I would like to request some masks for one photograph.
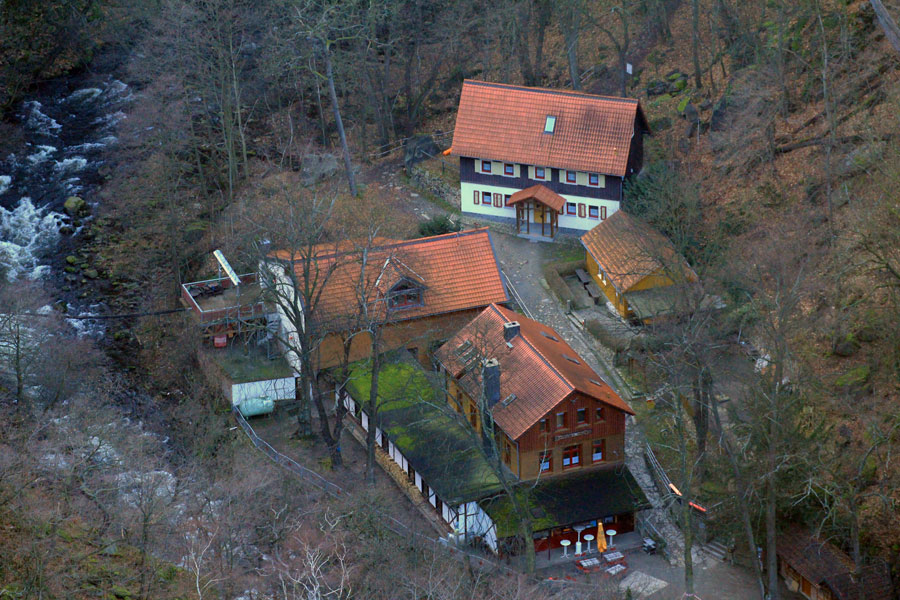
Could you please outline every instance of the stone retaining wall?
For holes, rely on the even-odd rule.
[[[409,169],[409,175],[412,183],[424,190],[446,201],[456,208],[461,208],[460,188],[458,186],[454,187],[438,176],[420,167],[416,166]]]

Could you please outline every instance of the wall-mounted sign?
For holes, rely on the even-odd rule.
[[[586,430],[577,431],[569,433],[557,435],[554,439],[556,441],[577,437],[589,434],[593,430],[589,429],[584,429]]]

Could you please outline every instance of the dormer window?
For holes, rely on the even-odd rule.
[[[422,296],[422,288],[413,282],[408,280],[403,280],[393,287],[388,294],[387,299],[388,308],[393,309],[401,309],[423,305]]]
[[[545,123],[544,133],[550,134],[554,133],[555,128],[556,116],[551,115],[547,115]]]

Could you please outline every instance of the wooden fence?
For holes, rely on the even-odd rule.
[[[386,157],[403,148],[406,142],[413,137],[406,137],[390,142],[377,148],[367,155],[370,160],[374,160]],[[430,134],[435,143],[445,140],[452,136],[453,132],[438,131]]]

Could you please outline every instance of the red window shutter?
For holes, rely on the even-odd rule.
[[[579,203],[578,206],[578,216],[582,218],[585,217],[585,212],[586,208],[584,203]]]
[[[479,205],[480,203],[480,192],[476,190],[474,192],[474,199],[473,201],[475,205]]]
[[[502,207],[503,203],[503,198],[502,194],[498,193],[494,193],[493,196],[493,203],[494,207]]]
[[[603,206],[601,207],[600,208],[600,214],[601,220],[605,220],[607,217],[607,207]]]

